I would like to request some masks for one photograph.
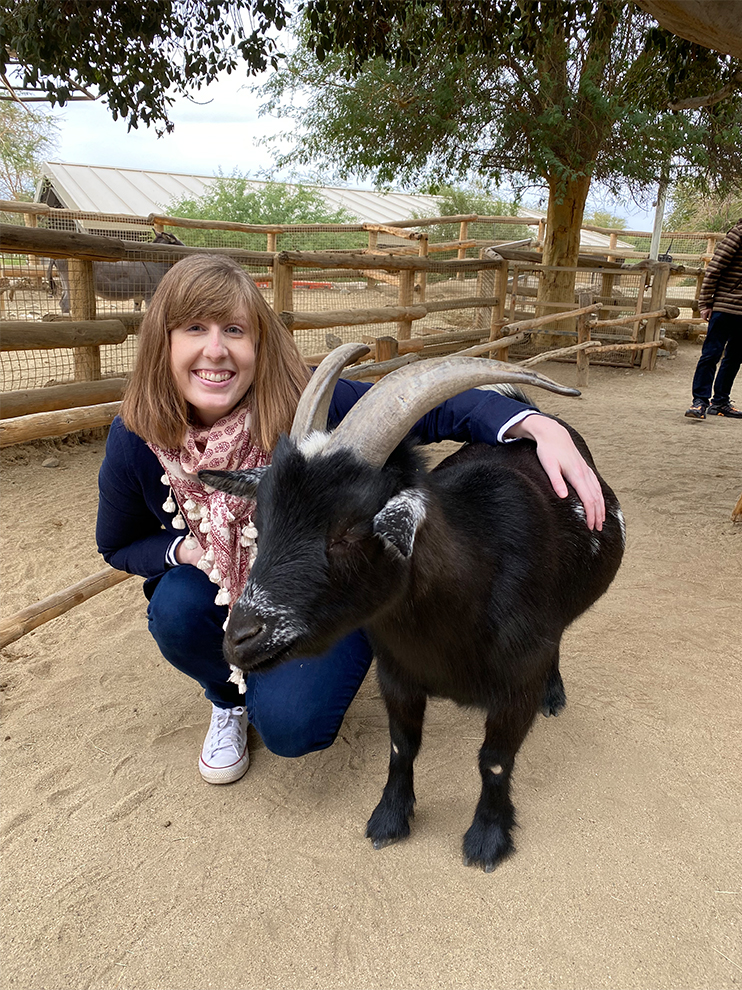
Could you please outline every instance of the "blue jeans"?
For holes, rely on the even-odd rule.
[[[694,400],[703,400],[706,404],[711,400],[713,383],[713,404],[723,405],[730,402],[730,392],[742,360],[742,316],[718,312],[713,312],[708,324],[707,334],[693,379],[692,390]],[[722,361],[716,374],[716,367],[721,357]]]
[[[247,675],[247,695],[242,696],[234,684],[226,682],[231,671],[222,654],[223,627],[228,613],[227,607],[214,604],[216,587],[203,572],[191,565],[179,565],[165,572],[151,592],[153,582],[148,582],[147,593],[151,595],[148,610],[149,629],[164,657],[176,668],[199,682],[212,703],[225,709],[245,704],[250,719],[269,750],[281,756],[299,756],[329,747],[336,737],[348,708],[366,675],[372,659],[372,650],[364,632],[359,630],[339,642],[323,656],[290,660],[270,670]]]

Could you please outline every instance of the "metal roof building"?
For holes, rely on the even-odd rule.
[[[200,197],[219,177],[55,162],[45,162],[42,167],[42,177],[37,186],[36,200],[54,207],[86,212],[145,218],[151,214],[166,212],[169,203],[184,196]],[[382,223],[409,219],[416,215],[436,216],[440,209],[438,196],[397,192],[382,192],[344,187],[305,185],[323,198],[332,209],[343,207],[361,223]],[[610,238],[600,233],[582,230],[580,247],[586,251],[608,248]],[[518,212],[525,219],[538,220],[545,217],[545,213],[524,208]],[[632,246],[619,240],[616,246],[618,250],[633,250]],[[258,189],[264,186],[264,182],[248,180],[248,185]],[[83,221],[85,227],[100,227],[100,224]]]
[[[45,162],[42,167],[42,177],[37,188],[36,201],[72,210],[142,217],[165,211],[169,203],[185,195],[200,197],[218,177],[54,162]],[[408,219],[415,213],[435,215],[438,209],[437,197],[394,192],[386,193],[342,187],[306,186],[322,196],[331,208],[343,207],[361,222],[378,223]],[[266,183],[249,180],[247,184],[259,190]]]

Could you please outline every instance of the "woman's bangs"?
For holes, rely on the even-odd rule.
[[[254,304],[249,295],[249,286],[236,281],[231,272],[229,277],[216,279],[212,273],[202,278],[196,277],[181,287],[177,296],[168,308],[168,331],[183,326],[191,321],[214,320],[218,322],[230,320],[243,313],[255,322]]]

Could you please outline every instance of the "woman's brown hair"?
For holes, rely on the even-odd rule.
[[[268,306],[250,275],[233,260],[223,255],[194,254],[180,261],[166,273],[145,313],[140,330],[137,360],[121,406],[121,416],[127,428],[147,441],[164,448],[180,448],[193,418],[193,411],[174,383],[170,363],[170,333],[174,328],[202,319],[227,320],[244,311],[251,318],[256,353],[254,381],[239,405],[249,404],[251,409],[251,432],[255,441],[266,451],[272,450],[280,434],[289,431],[299,397],[310,376],[310,370],[303,360],[291,334]]]

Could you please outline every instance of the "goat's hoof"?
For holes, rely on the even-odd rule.
[[[463,845],[463,861],[465,866],[478,867],[487,873],[491,873],[499,864],[503,860],[513,852],[515,847],[508,831],[498,826],[483,828],[476,821],[465,834]]]
[[[463,860],[463,864],[468,867],[480,867],[485,873],[489,873],[493,872],[500,861],[482,861],[468,857],[464,855]]]
[[[559,704],[554,704],[544,703],[541,708],[541,712],[544,717],[558,716],[565,707],[566,703],[566,700]]]
[[[372,840],[372,846],[374,850],[380,850],[399,842],[401,837],[390,837],[386,838],[378,838]]]

